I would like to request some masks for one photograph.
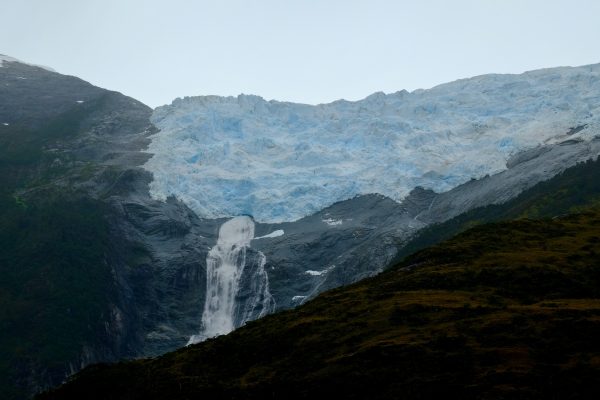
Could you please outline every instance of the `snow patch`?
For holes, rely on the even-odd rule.
[[[284,230],[276,230],[266,235],[258,237],[255,237],[254,240],[256,240],[266,238],[272,238],[279,237],[284,235]]]
[[[86,101],[80,100],[78,100],[75,102],[81,104],[85,102]]]
[[[293,296],[292,298],[292,302],[302,301],[303,300],[307,298],[307,296],[303,296],[299,295],[297,296]]]
[[[306,274],[313,276],[321,276],[326,274],[332,270],[334,267],[335,269],[335,265],[333,265],[321,271],[309,270],[305,271]]]
[[[330,218],[326,218],[328,219],[322,219],[322,222],[326,223],[327,225],[332,226],[342,225],[343,221],[344,220],[337,220]]]
[[[3,123],[2,125],[7,126],[11,125],[8,123]]]

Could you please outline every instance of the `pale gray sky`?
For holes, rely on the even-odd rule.
[[[221,95],[256,94],[266,98],[316,104],[341,98],[356,100],[377,91],[392,92],[403,89],[428,88],[440,83],[490,72],[517,73],[532,69],[564,65],[580,65],[600,62],[600,0],[388,0],[217,0],[209,1],[161,0],[0,0],[0,52],[33,63],[48,65],[62,73],[78,76],[96,85],[123,92],[151,106],[169,103],[176,97],[213,94]]]

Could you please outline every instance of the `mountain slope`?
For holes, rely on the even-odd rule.
[[[88,368],[57,390],[41,395],[39,399],[104,398],[122,399],[211,397],[216,398],[312,398],[319,395],[352,398],[429,398],[443,396],[470,398],[593,398],[599,395],[597,381],[600,376],[600,349],[596,339],[600,331],[600,211],[596,210],[552,220],[523,220],[485,225],[471,229],[449,241],[417,253],[389,271],[351,286],[327,292],[296,310],[279,313],[249,324],[230,334],[154,359]]]
[[[600,205],[600,159],[590,159],[564,171],[551,179],[542,182],[524,191],[515,198],[500,204],[492,204],[470,210],[444,222],[432,224],[417,232],[411,240],[401,246],[396,256],[399,260],[423,248],[440,242],[476,225],[486,223],[525,217],[532,218],[550,218],[578,211],[587,207]]]
[[[122,166],[142,163],[147,157],[137,157],[140,148],[147,144],[150,109],[131,98],[93,86],[84,81],[16,61],[4,61],[0,70],[0,235],[0,299],[2,306],[0,314],[0,390],[7,399],[27,397],[46,387],[58,384],[69,374],[92,362],[120,359],[124,354],[135,354],[130,345],[135,333],[121,323],[122,294],[115,278],[115,237],[111,222],[114,211],[101,197],[114,182],[116,173]]]

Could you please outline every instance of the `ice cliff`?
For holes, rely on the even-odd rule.
[[[428,90],[402,91],[390,94],[376,93],[356,103],[342,100],[316,106],[265,100],[258,96],[242,95],[235,97],[202,96],[179,99],[154,111],[151,121],[161,130],[153,138],[148,151],[154,155],[145,166],[154,176],[150,193],[156,198],[163,199],[172,194],[183,200],[202,217],[211,218],[249,214],[261,222],[293,221],[322,209],[337,201],[368,193],[379,193],[399,201],[418,185],[439,192],[448,190],[464,182],[504,170],[508,159],[517,152],[544,144],[569,140],[587,140],[600,125],[600,64],[574,68],[565,67],[533,71],[518,75],[485,75],[444,84]]]

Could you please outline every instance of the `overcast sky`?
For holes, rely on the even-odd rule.
[[[51,66],[59,72],[78,76],[96,85],[125,93],[151,106],[169,103],[176,97],[214,94],[218,95],[257,94],[266,98],[315,104],[340,99],[357,100],[377,91],[392,92],[403,89],[428,88],[440,83],[490,72],[517,73],[533,69],[563,65],[580,65],[600,62],[600,0],[424,0],[414,1],[388,0],[219,0],[207,1],[161,0],[0,0],[0,52],[29,62]]]

